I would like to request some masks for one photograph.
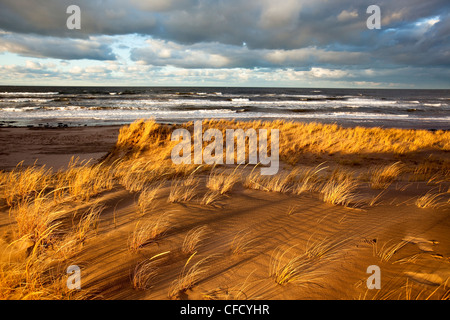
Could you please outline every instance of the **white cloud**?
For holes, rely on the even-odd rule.
[[[84,69],[84,72],[89,73],[107,73],[112,72],[103,66],[89,66]]]
[[[38,70],[42,69],[42,65],[40,63],[28,60],[27,59],[25,66],[25,67],[29,69]]]
[[[338,21],[342,22],[346,22],[347,21],[352,20],[358,17],[358,13],[357,10],[350,11],[344,10],[337,16]]]
[[[138,62],[138,64],[147,64],[157,66],[175,66],[189,68],[219,68],[228,66],[230,62],[229,58],[217,52],[215,44],[183,45],[175,43],[176,42],[154,39],[148,39],[146,47],[136,49],[132,50],[132,59]]]
[[[313,77],[318,78],[343,78],[348,76],[349,74],[348,72],[341,70],[330,70],[330,69],[314,67],[313,69],[312,67],[310,73]]]
[[[83,68],[82,68],[79,66],[76,66],[72,67],[69,71],[70,73],[75,74],[79,74],[83,73]]]

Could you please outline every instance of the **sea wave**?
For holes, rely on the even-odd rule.
[[[53,99],[49,99],[31,98],[4,98],[0,100],[0,102],[13,102],[22,103],[29,102],[42,103],[46,103],[54,101]]]
[[[439,107],[443,105],[440,103],[424,103],[424,106],[437,107]]]
[[[58,92],[0,92],[0,96],[40,96],[53,95],[57,95],[60,93]]]

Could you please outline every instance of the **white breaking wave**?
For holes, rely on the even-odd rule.
[[[52,95],[56,95],[60,93],[58,92],[0,92],[0,96],[16,96],[20,95],[33,96],[41,96]]]
[[[37,107],[23,107],[19,108],[11,107],[8,107],[0,109],[0,111],[7,112],[23,112],[39,110],[41,108]],[[3,115],[2,116],[3,118]]]
[[[231,101],[234,102],[248,102],[251,100],[247,98],[231,98]]]
[[[440,103],[424,103],[424,106],[439,107],[443,105]]]
[[[395,100],[379,100],[373,99],[355,98],[351,98],[345,101],[346,104],[372,105],[387,105],[395,104],[399,103]]]
[[[30,98],[14,98],[10,99],[6,98],[7,99],[2,99],[1,98],[0,103],[5,102],[15,102],[22,103],[27,102],[46,103],[54,101],[53,99],[48,99]]]
[[[132,121],[142,118],[153,118],[157,120],[188,120],[200,118],[224,118],[233,119],[258,118],[309,119],[320,118],[327,119],[358,120],[403,120],[438,121],[436,122],[450,121],[450,117],[419,117],[412,115],[380,113],[348,112],[328,112],[324,113],[316,112],[308,113],[290,114],[273,112],[269,113],[255,112],[237,112],[237,110],[225,109],[180,110],[159,110],[109,109],[105,110],[99,109],[91,109],[72,106],[71,108],[46,110],[38,108],[6,108],[2,109],[2,120],[32,119],[37,118],[41,121],[51,121],[55,119],[68,120],[72,121],[83,120],[120,121]],[[22,111],[19,118],[17,115],[17,111]],[[34,111],[32,112],[22,112],[24,111]]]

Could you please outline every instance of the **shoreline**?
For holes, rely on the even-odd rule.
[[[334,124],[346,128],[358,127],[371,128],[379,127],[385,129],[395,128],[398,129],[435,131],[439,130],[450,131],[450,125],[445,121],[438,122],[411,120],[371,120],[349,119],[331,119],[309,118],[304,119],[272,117],[256,118],[225,118],[215,117],[213,118],[203,118],[200,120],[207,120],[211,119],[232,121],[231,120],[244,122],[259,121],[263,122],[280,120],[285,121],[292,121],[295,123],[311,123]],[[56,119],[52,122],[20,121],[0,121],[0,129],[5,128],[51,129],[61,129],[91,127],[119,127],[130,124],[139,119],[135,119],[128,121],[110,121],[86,123],[82,122],[71,121],[60,119]],[[155,119],[157,123],[171,125],[184,123],[193,121],[199,119],[185,119],[161,120]]]
[[[60,123],[55,126],[49,126],[39,125],[31,127],[17,126],[0,126],[0,142],[2,146],[0,153],[0,170],[12,171],[22,160],[24,166],[35,165],[45,165],[56,170],[66,167],[72,157],[79,157],[80,161],[91,159],[95,161],[105,156],[115,146],[120,128],[130,123],[117,124],[65,126]],[[414,130],[425,130],[433,132],[439,130],[446,131],[450,130],[448,126],[444,128],[428,128],[424,125],[418,128],[405,127],[400,125],[392,126],[385,122],[360,125],[331,121],[321,121],[311,120],[309,121],[295,121],[293,122],[310,123],[335,124],[344,128],[354,128],[358,127],[371,128]],[[174,121],[170,122],[157,122],[164,125],[175,125],[188,122],[188,121],[181,122]],[[252,119],[246,119],[242,122],[252,121]],[[262,121],[273,121],[270,119],[262,119]]]
[[[19,162],[23,161],[23,166],[34,165],[45,165],[56,170],[66,167],[69,162],[71,157],[79,157],[81,161],[96,160],[106,155],[116,143],[119,130],[122,126],[102,126],[98,127],[79,127],[57,128],[32,128],[16,127],[0,128],[0,143],[2,147],[0,154],[0,170],[11,170],[16,167]]]

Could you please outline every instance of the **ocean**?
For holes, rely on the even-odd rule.
[[[202,119],[270,120],[279,119],[290,121],[333,123],[345,126],[370,126],[393,127],[416,129],[450,129],[450,90],[349,89],[277,88],[197,87],[193,88],[183,87],[72,87],[0,86],[0,127],[14,126],[25,127],[65,127],[127,124],[142,118],[152,118],[161,123],[176,123]]]

